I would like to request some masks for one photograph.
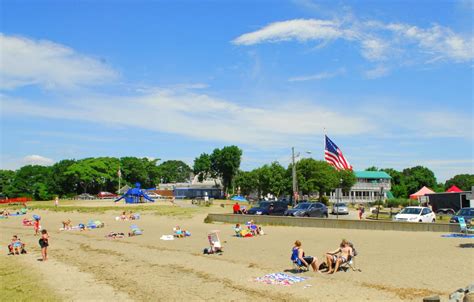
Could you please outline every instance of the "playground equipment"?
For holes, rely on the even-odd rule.
[[[137,182],[134,188],[129,189],[129,190],[119,198],[113,202],[117,202],[121,200],[121,199],[125,199],[125,202],[130,204],[139,203],[150,202],[154,202],[154,200],[148,196],[145,192],[145,190],[141,189],[141,185]]]

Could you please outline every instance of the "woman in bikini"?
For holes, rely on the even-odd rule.
[[[39,244],[41,248],[42,260],[42,261],[46,261],[47,259],[47,249],[49,245],[49,234],[48,236],[47,230],[43,229],[41,232],[41,237],[39,240]]]

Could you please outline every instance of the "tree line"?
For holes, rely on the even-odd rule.
[[[236,146],[227,146],[220,149],[216,147],[211,154],[203,153],[195,158],[192,168],[181,160],[168,160],[159,164],[157,159],[130,157],[115,158],[111,157],[86,158],[78,160],[70,159],[62,160],[50,166],[28,165],[15,171],[7,170],[0,170],[0,192],[10,198],[28,196],[36,200],[49,200],[57,196],[65,198],[84,193],[96,194],[101,191],[117,192],[118,187],[118,172],[120,167],[122,185],[134,185],[137,181],[145,188],[154,188],[160,183],[188,182],[193,174],[201,181],[207,178],[221,178],[224,192],[235,193],[240,189],[240,194],[247,195],[254,193],[261,196],[269,193],[278,196],[292,194],[292,164],[285,168],[279,162],[273,162],[249,171],[240,170],[242,150]],[[304,157],[296,163],[298,191],[306,195],[317,193],[321,197],[339,187],[346,192],[356,183],[356,177],[352,171],[338,171],[324,161]],[[454,184],[463,190],[469,190],[474,184],[474,174],[459,174],[444,183],[437,183],[434,173],[426,167],[417,166],[399,171],[389,168],[381,169],[374,167],[367,168],[371,171],[384,171],[392,177],[392,192],[396,198],[406,198],[424,185],[438,191],[443,191]]]

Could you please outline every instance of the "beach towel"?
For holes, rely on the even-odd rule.
[[[295,283],[301,282],[307,280],[308,278],[309,277],[304,277],[294,276],[283,273],[279,272],[281,273],[276,273],[268,274],[262,277],[259,277],[254,280],[257,282],[261,282],[267,284],[278,285],[289,286]]]
[[[441,237],[448,238],[474,238],[474,234],[460,234],[452,233],[454,234],[449,234],[441,235]]]
[[[164,240],[166,241],[170,240],[174,240],[174,236],[172,235],[162,235],[160,238],[160,240]]]

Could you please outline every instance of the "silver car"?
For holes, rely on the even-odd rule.
[[[347,204],[343,203],[334,203],[332,207],[332,211],[331,214],[347,215],[349,214],[349,210]]]

